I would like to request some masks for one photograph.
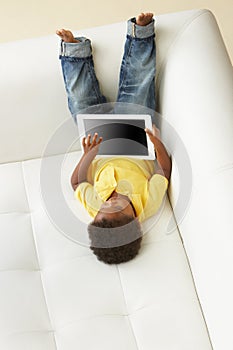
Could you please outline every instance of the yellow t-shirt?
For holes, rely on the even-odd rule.
[[[148,160],[142,160],[130,158],[100,158],[93,161],[88,170],[87,182],[80,183],[75,191],[75,196],[83,205],[91,216],[95,217],[103,202],[106,201],[114,190],[123,195],[127,195],[131,201],[135,209],[139,221],[143,221],[157,212],[162,202],[168,186],[168,180],[163,176],[159,174],[155,174],[155,162]]]

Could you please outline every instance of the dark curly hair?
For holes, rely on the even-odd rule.
[[[99,221],[95,221],[91,222],[88,226],[88,231],[91,242],[90,248],[100,261],[102,261],[108,264],[117,264],[129,261],[135,257],[139,251],[142,239],[142,232],[141,227],[138,221],[139,220],[134,217],[124,215],[121,219],[109,220],[103,219]]]

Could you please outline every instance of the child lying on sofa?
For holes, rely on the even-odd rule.
[[[171,160],[160,138],[160,131],[153,124],[153,130],[144,129],[154,146],[157,160],[157,164],[153,161],[128,158],[106,158],[94,159],[98,152],[99,144],[103,141],[101,135],[95,134],[83,138],[82,143],[84,152],[71,177],[71,183],[76,197],[84,206],[88,212],[94,219],[88,226],[88,231],[91,242],[91,248],[100,261],[110,264],[125,262],[130,260],[136,256],[140,248],[142,237],[140,222],[155,214],[158,210],[162,202],[167,189],[171,171]],[[127,35],[121,67],[117,102],[137,104],[155,110],[155,42],[154,21],[152,13],[143,13],[127,21]],[[106,103],[106,98],[102,95],[95,73],[90,40],[83,37],[75,38],[69,30],[60,29],[56,32],[62,40],[60,57],[65,85],[68,97],[68,106],[76,123],[76,115],[81,111],[90,106]]]

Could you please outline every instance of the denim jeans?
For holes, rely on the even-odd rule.
[[[119,86],[117,102],[140,105],[155,110],[155,73],[156,53],[154,25],[154,19],[146,26],[138,26],[135,22],[135,17],[127,21],[127,33],[123,57],[120,70]],[[80,43],[66,43],[61,40],[61,49],[60,56],[65,86],[68,98],[68,106],[72,116],[76,122],[76,115],[90,106],[106,103],[108,102],[105,96],[101,93],[99,83],[95,74],[92,52],[91,41],[84,37],[77,37]]]

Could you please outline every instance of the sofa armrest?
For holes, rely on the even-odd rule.
[[[168,123],[174,127],[184,145],[190,161],[191,169],[186,182],[191,181],[190,200],[183,209],[183,217],[176,205],[179,197],[185,186],[178,181],[179,176],[177,167],[173,167],[170,190],[170,199],[176,215],[179,212],[178,225],[190,263],[198,293],[213,345],[215,350],[228,349],[233,348],[233,337],[230,320],[233,312],[233,273],[232,269],[233,261],[232,255],[233,241],[232,231],[233,225],[233,189],[232,185],[233,173],[233,108],[232,101],[233,91],[232,66],[217,24],[214,16],[210,11],[205,10],[193,17],[178,33],[170,47],[167,55],[162,63],[157,82],[159,110]],[[166,132],[165,122],[162,126],[162,133],[175,163],[179,155],[180,150],[177,146],[177,139]]]

